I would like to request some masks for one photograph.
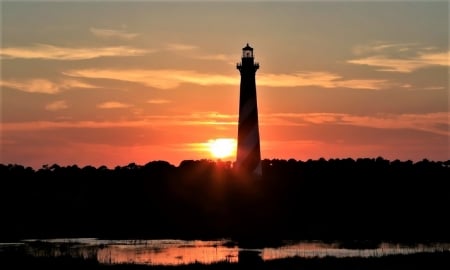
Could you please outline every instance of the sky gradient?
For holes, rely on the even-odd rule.
[[[164,160],[176,165],[187,159],[213,159],[207,144],[216,138],[237,138],[237,129],[240,75],[236,65],[247,42],[254,48],[255,60],[261,65],[256,75],[261,143],[261,154],[263,159],[375,158],[380,156],[387,159],[444,161],[450,159],[449,104],[449,3],[420,1],[384,2],[351,1],[315,2],[260,2],[254,1],[220,2],[156,2],[144,1],[1,2],[1,154],[0,163],[13,163],[40,168],[43,164],[113,166],[131,163],[143,164],[156,160]],[[234,161],[235,155],[224,159]]]

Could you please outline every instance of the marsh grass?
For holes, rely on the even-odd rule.
[[[11,250],[7,251],[3,250],[0,254],[0,269],[66,269],[70,270],[75,269],[105,269],[120,270],[147,269],[152,270],[156,269],[167,270],[189,270],[194,269],[203,270],[218,270],[225,269],[230,270],[237,269],[280,270],[291,270],[295,269],[310,270],[321,270],[338,269],[353,270],[362,269],[366,270],[415,269],[431,269],[435,270],[446,269],[450,269],[450,251],[417,253],[413,254],[390,255],[379,257],[371,257],[367,258],[353,257],[340,258],[332,257],[322,257],[304,258],[296,257],[263,261],[254,258],[243,260],[237,263],[232,263],[224,261],[208,264],[195,263],[175,266],[159,266],[128,264],[101,264],[94,258],[89,258],[85,259],[68,256],[54,257],[34,257],[21,252]]]

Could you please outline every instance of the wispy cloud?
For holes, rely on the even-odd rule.
[[[450,66],[450,51],[445,52],[426,53],[422,53],[419,57],[419,59],[425,62],[426,64],[431,65]]]
[[[124,108],[133,107],[131,106],[133,105],[120,102],[112,101],[107,101],[109,102],[104,102],[97,105],[97,108],[104,109],[115,109]]]
[[[382,43],[378,42],[374,44],[365,46],[357,46],[353,51],[358,55],[364,54],[367,56],[356,59],[348,60],[347,63],[372,66],[377,68],[376,71],[392,72],[409,73],[424,68],[435,66],[450,66],[450,51],[436,51],[436,48],[426,47],[421,47],[417,44],[411,43],[403,44],[405,43]]]
[[[396,54],[408,52],[412,51],[416,49],[418,45],[417,43],[399,43],[380,41],[376,41],[370,44],[359,45],[353,46],[353,53],[357,55],[370,54],[387,53]]]
[[[364,79],[357,79],[345,80],[339,75],[327,72],[298,72],[300,73],[288,74],[262,74],[258,76],[258,85],[261,85],[275,87],[294,87],[315,86],[327,88],[339,88],[337,87],[359,89],[374,90],[381,89],[385,87],[387,83],[386,80]]]
[[[2,124],[2,131],[24,131],[43,130],[47,129],[68,128],[104,128],[125,127],[123,128],[132,127],[137,127],[142,126],[149,125],[149,123],[145,121],[116,121],[118,122],[110,121],[33,121],[29,122],[10,122]]]
[[[187,51],[194,50],[198,48],[198,46],[188,44],[174,43],[170,43],[166,45],[166,49],[172,51]]]
[[[103,57],[126,56],[140,56],[153,51],[149,50],[146,50],[134,48],[126,46],[102,47],[92,47],[76,48],[55,46],[46,44],[38,44],[28,47],[11,47],[3,48],[0,52],[0,57],[6,59],[12,59],[16,58],[27,59],[37,59],[60,60],[83,60]]]
[[[128,32],[124,30],[108,29],[97,28],[91,27],[90,32],[94,35],[101,38],[115,38],[129,40],[136,38],[136,37],[140,35],[138,33],[134,33]]]
[[[50,121],[13,122],[8,122],[2,123],[1,129],[4,131],[27,131],[62,128],[116,128],[145,127],[190,126],[210,126],[237,125],[237,115],[229,114],[223,114],[215,112],[195,112],[190,114],[170,115],[154,115],[144,116],[139,119],[126,121],[72,121],[68,120]],[[106,106],[114,107],[114,103],[122,104],[119,102],[105,102]],[[129,108],[129,104],[126,104]]]
[[[59,100],[54,102],[53,102],[46,105],[45,108],[46,110],[51,111],[56,111],[66,109],[69,107],[66,101],[64,100]]]
[[[229,64],[235,65],[236,63],[235,59],[237,58],[233,55],[219,54],[203,54],[201,55],[197,55],[191,56],[192,58],[201,60],[220,61],[225,62]]]
[[[417,114],[401,114],[397,115],[389,114],[385,114],[370,116],[362,116],[346,115],[342,117],[343,123],[351,124],[361,126],[377,128],[394,129],[408,129],[424,131],[441,135],[450,136],[450,125],[448,121],[450,117],[450,113],[446,112],[441,112],[437,113]]]
[[[148,102],[146,103],[153,104],[164,104],[171,103],[171,101],[166,99],[151,99],[146,101]]]
[[[304,126],[308,124],[326,124],[349,125],[383,129],[407,129],[424,131],[441,135],[450,136],[449,125],[448,119],[450,118],[450,112],[436,112],[438,113],[418,114],[380,114],[363,116],[341,113],[283,113],[260,115],[262,125],[271,124],[269,125],[292,126]]]
[[[75,70],[64,72],[65,75],[76,77],[120,80],[138,83],[148,86],[161,89],[169,89],[178,87],[181,83],[190,83],[204,86],[213,85],[238,85],[240,81],[238,76],[229,76],[218,74],[205,73],[189,70],[122,70],[100,69],[87,69],[83,70]],[[374,90],[383,88],[386,84],[386,80],[362,79],[343,80],[341,76],[332,73],[324,72],[303,72],[305,73],[283,74],[275,74],[263,73],[257,76],[258,85],[262,86],[279,87],[294,87],[315,86],[327,88],[338,88],[336,87]]]
[[[447,89],[443,86],[429,86],[422,89],[426,90],[442,90]]]
[[[32,80],[20,81],[10,81],[12,80],[6,81],[4,80],[0,81],[0,85],[3,87],[13,88],[24,92],[35,93],[55,94],[61,91],[57,84],[45,79],[30,79]]]
[[[65,75],[76,77],[119,80],[137,83],[156,88],[163,89],[170,89],[178,87],[181,83],[191,83],[201,85],[237,85],[240,79],[235,76],[227,76],[223,75],[202,73],[190,70],[123,70],[101,69],[85,69],[83,70],[75,70],[64,72]]]
[[[6,87],[11,88],[25,92],[33,93],[56,94],[66,89],[77,88],[96,88],[96,86],[77,80],[72,79],[68,79],[57,82],[54,82],[46,79],[36,78],[37,79],[19,80],[0,80],[0,87]]]
[[[217,53],[215,54],[209,54],[206,52],[198,50],[199,48],[198,46],[190,44],[176,43],[170,43],[165,45],[165,50],[178,52],[183,53],[183,56],[188,58],[202,60],[215,61],[219,61],[234,65],[236,62],[236,55],[229,55]]]
[[[448,62],[449,53],[441,53],[437,54],[426,54],[420,55],[414,58],[408,59],[396,59],[388,58],[384,56],[375,56],[352,60],[349,60],[348,63],[364,65],[378,67],[377,71],[379,71],[409,73],[422,68],[438,65],[444,66],[448,66]]]

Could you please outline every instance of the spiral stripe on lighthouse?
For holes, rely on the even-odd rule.
[[[244,140],[244,142],[241,146],[239,158],[237,162],[238,167],[246,167],[250,171],[257,174],[261,175],[261,164],[259,154],[260,156],[259,133],[258,126],[254,125],[250,132],[247,135]]]
[[[248,119],[250,114],[255,110],[256,110],[256,103],[254,99],[251,99],[247,100],[240,113],[240,119]]]
[[[242,141],[239,144],[237,166],[245,168],[247,171],[252,172],[257,174],[261,174],[260,150],[259,139],[259,131],[257,117],[257,109],[255,99],[252,98],[247,101],[242,108],[240,113],[240,117],[239,128],[244,131],[242,135],[239,139]]]

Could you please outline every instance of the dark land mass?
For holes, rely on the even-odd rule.
[[[263,175],[259,177],[240,174],[233,169],[231,163],[206,160],[186,160],[176,166],[164,161],[153,161],[143,165],[131,164],[110,169],[105,166],[93,167],[46,165],[37,170],[16,164],[0,165],[0,212],[2,225],[0,229],[0,243],[27,238],[52,238],[91,237],[115,239],[137,238],[144,239],[206,239],[229,238],[239,241],[240,245],[276,244],[280,239],[303,240],[311,239],[330,240],[365,240],[370,244],[381,241],[426,242],[450,240],[450,221],[448,217],[450,202],[450,161],[391,161],[380,158],[313,160],[304,161],[292,160],[262,160]]]

